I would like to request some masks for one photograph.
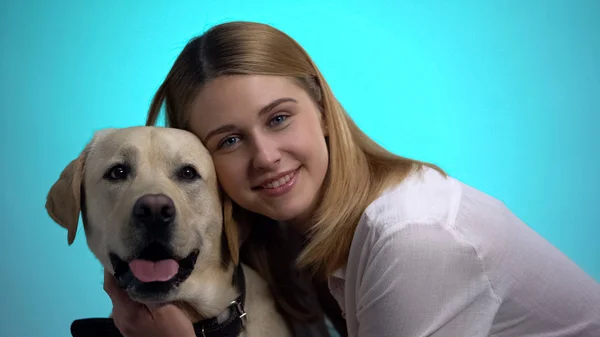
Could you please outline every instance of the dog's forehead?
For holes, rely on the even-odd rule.
[[[107,129],[96,132],[89,148],[88,160],[98,164],[102,163],[107,164],[118,159],[126,159],[140,161],[151,161],[157,163],[163,162],[174,163],[189,163],[195,165],[206,174],[213,170],[213,165],[210,154],[197,137],[190,132],[173,128],[157,127],[131,127],[119,129]]]

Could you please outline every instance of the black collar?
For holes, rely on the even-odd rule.
[[[241,264],[239,262],[234,271],[232,283],[233,283],[241,294],[226,308],[229,312],[229,316],[227,320],[219,324],[216,317],[207,319],[194,323],[194,329],[197,337],[234,337],[239,335],[245,326],[247,318],[244,308],[245,300],[245,293],[246,289],[244,273]]]
[[[241,294],[230,304],[226,310],[229,310],[229,317],[226,321],[219,324],[216,318],[212,318],[201,321],[194,324],[196,336],[201,337],[237,337],[246,325],[246,314],[244,309],[246,288],[245,283],[245,278],[241,264],[238,264],[235,269],[232,282]],[[73,321],[71,325],[71,335],[74,337],[94,337],[99,336],[106,337],[110,336],[119,337],[123,336],[116,327],[112,318],[85,318]]]

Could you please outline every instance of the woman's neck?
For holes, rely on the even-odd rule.
[[[311,227],[308,220],[304,220],[294,219],[295,220],[281,221],[280,225],[288,231],[292,233],[296,236],[300,236],[303,241],[307,237]]]

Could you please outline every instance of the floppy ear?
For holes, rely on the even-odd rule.
[[[57,223],[68,230],[68,244],[71,245],[74,241],[76,234],[81,207],[81,189],[86,155],[87,151],[84,150],[80,155],[66,166],[60,175],[57,181],[53,184],[48,193],[45,207],[50,217]]]
[[[247,237],[250,229],[250,218],[241,213],[245,213],[238,206],[234,204],[232,200],[223,193],[223,210],[224,232],[229,252],[234,263],[236,266],[238,264],[240,259],[239,255],[241,246]]]
[[[227,243],[228,248],[231,258],[236,266],[239,262],[239,252],[241,245],[239,234],[239,224],[235,220],[233,216],[233,201],[227,196],[223,196],[223,210],[224,232]]]

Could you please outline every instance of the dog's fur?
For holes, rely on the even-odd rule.
[[[46,208],[51,218],[68,231],[68,245],[73,243],[77,231],[79,215],[81,214],[88,247],[106,270],[114,274],[114,268],[109,254],[114,253],[125,262],[133,258],[148,244],[148,231],[132,222],[132,209],[139,198],[149,194],[162,194],[172,199],[176,212],[166,243],[178,258],[184,258],[197,249],[199,254],[190,276],[181,283],[172,287],[167,291],[143,291],[139,283],[126,287],[130,297],[139,302],[150,304],[170,302],[179,304],[193,322],[220,315],[239,294],[232,283],[233,268],[239,261],[238,229],[223,223],[223,202],[210,154],[197,138],[187,131],[160,127],[105,128],[97,132],[78,157],[66,166],[48,193]],[[265,281],[249,267],[243,265],[245,275],[247,324],[242,336],[289,336],[290,332],[276,308]],[[109,181],[106,175],[115,164],[124,164],[131,169],[126,179]],[[177,172],[187,165],[195,169],[200,178],[184,180]]]

